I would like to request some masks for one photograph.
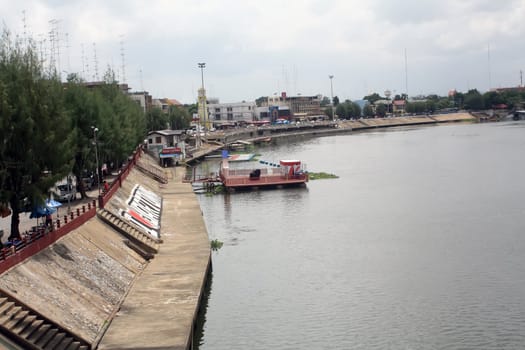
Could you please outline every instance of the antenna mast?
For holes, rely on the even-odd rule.
[[[407,50],[405,47],[405,91],[406,97],[408,100],[408,72],[407,55]]]
[[[93,43],[93,47],[94,69],[94,74],[93,78],[95,81],[99,81],[98,68],[98,64],[96,47],[96,43]]]
[[[121,51],[121,63],[122,79],[122,83],[126,83],[125,64],[125,54],[124,45],[124,41],[123,39],[124,35],[121,35],[120,47]]]

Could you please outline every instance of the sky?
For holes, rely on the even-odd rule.
[[[433,94],[446,96],[449,90],[466,91],[476,88],[481,92],[494,88],[521,85],[521,71],[525,69],[525,0],[366,0],[155,0],[147,1],[125,0],[16,0],[0,0],[0,16],[4,28],[20,39],[33,38],[46,66],[53,62],[64,77],[69,73],[77,73],[87,81],[101,80],[108,68],[113,69],[119,81],[128,83],[133,91],[147,91],[155,98],[172,98],[184,103],[195,103],[203,74],[207,96],[217,98],[222,102],[252,101],[262,96],[286,93],[290,96],[319,94],[330,97],[331,92],[341,100],[356,100],[374,92],[384,95],[385,90],[411,96]],[[202,62],[206,64],[202,72],[197,64]],[[54,33],[57,39],[51,40],[50,33]]]

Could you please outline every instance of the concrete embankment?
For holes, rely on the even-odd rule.
[[[61,327],[75,334],[99,349],[132,349],[143,348],[166,349],[187,349],[191,347],[193,329],[206,280],[211,265],[210,254],[210,244],[198,201],[190,185],[181,182],[182,168],[164,169],[171,178],[166,185],[153,180],[137,169],[132,170],[105,208],[113,212],[123,209],[136,184],[163,197],[160,229],[162,242],[159,251],[149,262],[129,246],[127,238],[96,217],[65,236],[52,245],[0,275],[0,291],[4,291]],[[156,162],[144,154],[139,162],[150,162],[150,167]]]
[[[398,117],[388,118],[374,118],[354,120],[348,120],[307,122],[267,126],[256,128],[242,128],[223,132],[219,132],[209,135],[209,139],[217,140],[223,143],[230,143],[239,140],[255,141],[258,139],[267,137],[276,138],[286,138],[292,136],[320,136],[346,133],[356,131],[363,131],[381,128],[421,125],[429,125],[443,123],[476,121],[475,117],[468,113],[450,113],[452,114]]]
[[[159,252],[135,282],[100,344],[99,349],[135,349],[139,348],[164,349],[187,349],[191,342],[193,325],[196,318],[201,295],[210,266],[210,244],[198,201],[190,184],[181,183],[182,169],[176,168],[175,179],[159,190],[163,198],[162,223],[161,221],[163,242]]]

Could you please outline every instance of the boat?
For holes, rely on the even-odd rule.
[[[268,136],[270,137],[262,137],[254,139],[253,142],[256,144],[264,144],[271,143],[272,139],[272,137]]]
[[[233,169],[229,167],[229,162],[227,158],[223,158],[219,172],[219,177],[222,182],[224,187],[228,190],[259,188],[266,188],[292,186],[304,186],[308,181],[308,174],[303,163],[299,160],[281,160],[276,166],[245,169]]]

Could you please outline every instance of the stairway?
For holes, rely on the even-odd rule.
[[[144,232],[138,227],[127,221],[121,219],[120,217],[105,209],[99,209],[97,212],[97,216],[103,221],[111,226],[129,240],[127,244],[138,253],[146,259],[148,260],[154,257],[154,254],[158,253],[161,241],[161,239],[156,239],[150,235]]]
[[[152,166],[144,165],[137,162],[135,165],[136,168],[144,173],[150,177],[163,184],[167,184],[168,183],[168,179],[164,173],[164,171]]]
[[[1,333],[25,349],[38,350],[91,350],[91,344],[85,340],[47,319],[23,303],[17,300],[4,291],[0,290],[0,329]]]

